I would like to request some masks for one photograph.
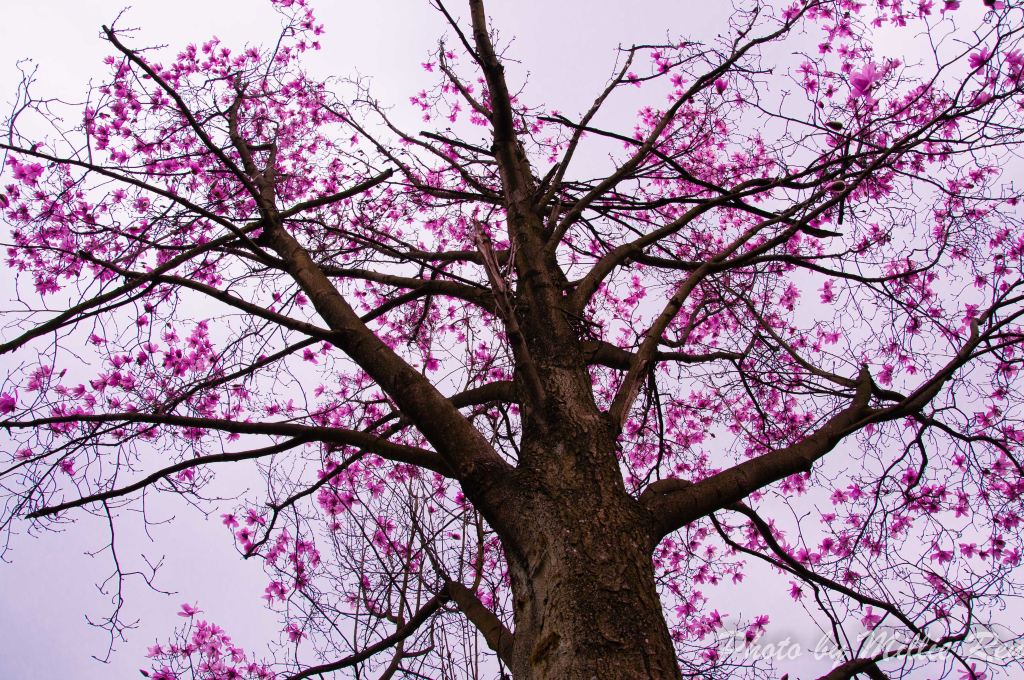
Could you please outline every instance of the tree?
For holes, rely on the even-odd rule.
[[[708,585],[743,578],[746,562],[767,564],[774,578],[763,587],[788,591],[846,654],[824,678],[906,677],[921,665],[975,679],[998,670],[999,658],[973,658],[970,643],[1016,597],[1022,545],[1021,391],[1024,234],[1012,172],[1024,135],[1024,23],[1020,7],[840,0],[741,3],[722,37],[623,47],[610,82],[579,116],[527,104],[528,89],[506,79],[505,58],[481,0],[459,10],[433,0],[448,36],[424,67],[434,85],[412,98],[431,130],[404,132],[361,81],[319,82],[301,68],[322,30],[305,0],[272,0],[285,22],[277,45],[234,52],[214,40],[166,59],[107,26],[110,74],[73,116],[24,87],[5,131],[2,212],[10,228],[9,265],[34,285],[0,350],[18,357],[0,394],[1,425],[11,433],[10,461],[2,470],[8,532],[28,520],[43,528],[89,511],[111,518],[160,491],[212,508],[203,490],[223,463],[250,462],[266,482],[264,496],[222,508],[241,555],[266,562],[268,604],[281,607],[292,662],[258,663],[188,605],[183,640],[153,649],[153,678],[369,677],[660,678],[763,676],[768,667],[730,647]],[[879,56],[875,42],[883,29],[926,50],[905,62]],[[607,121],[602,109],[612,98],[642,95],[647,102],[634,122]],[[731,621],[753,643],[770,622],[762,615]],[[881,652],[861,644],[863,629],[896,636]],[[49,136],[24,133],[33,118],[53,125]],[[103,624],[118,635],[117,611]]]

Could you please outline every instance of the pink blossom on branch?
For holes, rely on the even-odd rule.
[[[878,81],[885,75],[885,71],[881,69],[873,62],[868,62],[858,71],[851,74],[850,81],[851,95],[855,98],[862,98],[869,104],[873,104],[876,100],[869,95]]]

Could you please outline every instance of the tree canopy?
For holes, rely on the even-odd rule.
[[[93,512],[111,521],[156,493],[174,494],[220,516],[240,554],[266,565],[266,603],[282,615],[277,651],[242,650],[190,603],[182,606],[183,628],[150,650],[150,678],[557,678],[741,678],[811,671],[799,660],[757,658],[749,653],[776,623],[770,611],[730,611],[729,587],[760,568],[761,590],[787,593],[838,653],[821,678],[1013,677],[1021,662],[991,652],[1019,642],[1024,428],[1019,374],[1024,346],[1024,229],[1017,181],[1024,130],[1024,10],[1013,3],[885,0],[740,0],[719,36],[673,25],[662,42],[619,47],[607,85],[574,112],[553,111],[504,68],[513,58],[530,62],[491,26],[483,1],[432,2],[441,41],[423,65],[423,88],[410,98],[424,129],[406,130],[362,78],[317,80],[303,66],[304,55],[327,39],[307,0],[271,0],[283,22],[276,44],[149,49],[116,22],[101,29],[110,49],[105,77],[80,105],[38,97],[27,76],[3,131],[0,206],[19,307],[5,314],[0,424],[8,433],[0,477],[5,531],[51,527]],[[261,480],[260,494],[223,500],[206,493],[213,476],[239,469]],[[609,101],[643,101],[632,119],[608,114]],[[116,638],[125,629],[117,609],[101,623]],[[115,584],[126,577],[111,540]],[[902,57],[887,55],[884,40],[900,41]]]

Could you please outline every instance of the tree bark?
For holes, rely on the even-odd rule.
[[[514,538],[504,541],[514,598],[515,634],[511,657],[512,674],[516,680],[679,679],[680,675],[673,646],[655,584],[652,555],[656,540],[646,511],[626,493],[616,461],[611,423],[602,415],[581,428],[588,419],[566,420],[554,430],[525,437],[524,457],[534,463],[517,471],[520,498],[515,499],[519,517]]]
[[[567,305],[569,284],[543,225],[547,207],[536,202],[542,194],[516,130],[516,112],[488,28],[483,0],[469,0],[475,59],[486,77],[494,157],[499,169],[516,282],[511,286],[489,271],[496,300],[514,287],[514,299],[505,301],[503,318],[515,362],[515,379],[522,422],[522,436],[517,465],[502,482],[500,502],[487,510],[502,525],[494,527],[503,542],[511,581],[515,627],[510,663],[515,680],[680,679],[681,675],[655,583],[651,554],[659,538],[650,512],[626,492],[617,457],[618,423],[597,408],[579,334]]]
[[[546,517],[537,523],[538,545],[527,554],[510,560],[516,625],[512,659],[512,676],[518,680],[676,679],[681,677],[655,585],[651,560],[642,539],[619,522],[600,522],[597,517],[609,515],[607,510],[591,517]]]

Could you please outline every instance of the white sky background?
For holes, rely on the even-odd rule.
[[[198,602],[206,617],[224,627],[241,647],[258,651],[280,631],[276,616],[266,610],[260,597],[267,582],[257,561],[241,561],[216,515],[208,520],[176,499],[158,511],[177,520],[152,529],[152,545],[128,521],[118,537],[125,555],[143,548],[151,554],[168,556],[157,585],[181,594],[167,597],[135,584],[127,593],[126,620],[143,619],[106,666],[88,658],[106,652],[105,634],[86,625],[82,614],[102,616],[110,604],[93,586],[111,571],[107,553],[91,559],[83,552],[102,548],[107,539],[104,524],[88,517],[57,535],[15,537],[10,565],[0,565],[0,678],[22,680],[61,678],[84,680],[139,677],[147,645],[166,638],[182,620],[175,615],[180,601]],[[610,74],[617,44],[663,41],[667,33],[709,40],[724,27],[729,3],[687,0],[490,0],[489,9],[504,39],[516,38],[508,53],[523,63],[508,66],[513,79],[529,70],[528,100],[572,115],[587,108]],[[444,30],[444,21],[421,0],[313,0],[318,17],[326,26],[322,52],[309,55],[307,63],[316,75],[371,76],[371,91],[382,103],[394,105],[395,118],[419,130],[415,112],[407,105],[409,96],[432,83],[420,66]],[[14,63],[28,57],[39,65],[36,95],[78,100],[90,79],[106,75],[101,59],[112,50],[99,37],[99,25],[113,21],[126,0],[0,0],[0,113],[5,114],[20,77]],[[137,0],[120,25],[141,27],[131,45],[169,45],[172,54],[190,42],[201,42],[215,35],[234,50],[246,42],[267,43],[275,39],[280,22],[265,0]],[[758,612],[790,612],[801,615],[784,594],[784,582],[774,579],[779,591],[768,594],[749,582]],[[614,104],[609,105],[624,130],[631,126],[633,104]],[[464,0],[448,0],[452,11],[464,11]],[[0,309],[8,308],[9,291],[0,290]],[[10,277],[0,273],[0,286],[10,285]]]

